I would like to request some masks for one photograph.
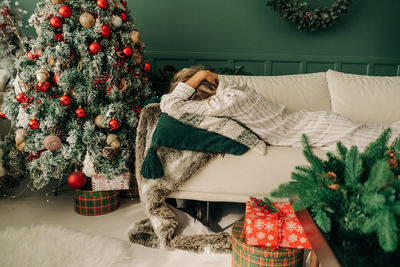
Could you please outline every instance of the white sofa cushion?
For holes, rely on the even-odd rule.
[[[223,158],[219,156],[207,163],[205,167],[200,170],[179,188],[168,196],[173,198],[201,200],[206,201],[241,202],[245,202],[249,200],[249,196],[257,196],[255,197],[267,196],[281,184],[290,181],[291,173],[296,166],[308,164],[302,153],[303,149],[300,147],[285,147],[269,146],[267,155],[261,155],[250,150],[243,155],[239,156],[230,155],[226,154]],[[326,160],[326,152],[315,148],[314,152]]]
[[[294,112],[305,109],[312,111],[322,110],[331,111],[329,91],[325,72],[321,72],[320,73],[272,76],[232,76],[220,75],[221,80],[231,79],[239,83],[243,83],[253,88],[270,100],[275,103],[284,104],[289,112]]]
[[[331,97],[332,107],[332,111],[356,121],[368,123],[388,124],[400,120],[400,112],[393,112],[394,107],[398,106],[400,98],[400,77],[385,77],[361,75],[347,74],[331,70],[328,70],[326,74],[327,76],[329,91]]]

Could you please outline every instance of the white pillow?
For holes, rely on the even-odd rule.
[[[342,115],[355,121],[369,123],[388,124],[400,120],[399,104],[400,102],[400,77],[389,77],[361,75],[347,74],[331,70],[328,70],[326,74],[327,75],[329,91],[331,97],[332,111]]]
[[[220,80],[233,80],[238,83],[243,83],[251,87],[274,103],[284,104],[289,112],[294,112],[306,109],[312,111],[324,110],[331,111],[330,99],[327,81],[325,72],[318,73],[272,76],[232,76],[220,75]]]

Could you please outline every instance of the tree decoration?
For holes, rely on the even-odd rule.
[[[121,18],[121,17],[114,15],[112,18],[112,23],[115,27],[119,27],[121,26],[123,22]]]
[[[103,156],[110,159],[114,159],[118,157],[120,152],[119,149],[110,147],[104,147],[102,151]]]
[[[108,5],[108,4],[107,0],[97,0],[96,4],[97,4],[98,7],[104,10],[105,9],[107,9]]]
[[[330,26],[334,24],[339,18],[341,14],[345,13],[352,4],[352,0],[336,0],[332,5],[328,7],[318,8],[313,9],[308,2],[304,1],[292,0],[271,0],[266,4],[274,9],[278,11],[282,20],[290,23],[297,24],[297,29],[301,31],[313,31],[320,28],[325,28]]]
[[[35,87],[36,89],[36,91],[45,92],[49,91],[51,87],[50,83],[47,81],[43,83],[37,83]]]
[[[120,142],[117,135],[115,134],[111,134],[107,136],[107,145],[111,146],[113,148],[120,148]]]
[[[120,127],[120,124],[118,120],[114,119],[113,119],[109,121],[109,125],[111,129],[116,130]]]
[[[30,129],[35,130],[37,130],[39,128],[40,124],[40,122],[38,120],[34,119],[32,120],[30,120],[28,125]]]
[[[43,69],[41,69],[37,71],[36,70],[35,75],[37,82],[42,83],[46,82],[49,76],[49,73],[45,70]]]
[[[141,42],[141,36],[139,32],[137,31],[132,31],[129,35],[129,37],[133,44],[137,44]]]
[[[15,143],[16,149],[20,151],[20,152],[24,152],[26,144],[26,139],[29,133],[28,132],[26,129],[21,128],[21,129],[16,130],[15,135]]]
[[[122,51],[123,53],[126,57],[130,57],[133,53],[133,51],[131,47],[124,47]]]
[[[27,97],[24,93],[20,93],[16,95],[16,98],[17,102],[21,103],[25,103],[27,99]]]
[[[76,170],[68,176],[67,181],[68,185],[72,188],[77,189],[82,188],[86,183],[86,179],[83,173]]]
[[[123,22],[125,22],[127,19],[127,15],[123,12],[121,12],[120,17]]]
[[[55,40],[58,42],[64,42],[65,41],[64,37],[62,33],[57,33],[55,36]]]
[[[79,118],[82,118],[86,116],[86,113],[84,109],[80,107],[81,108],[77,108],[75,111],[75,115]]]
[[[51,0],[51,3],[56,4],[62,4],[66,1],[64,0]]]
[[[46,137],[45,136],[44,142],[44,146],[47,150],[54,151],[58,150],[58,149],[61,145],[61,140],[58,136],[54,135],[50,135]]]
[[[58,11],[61,17],[65,18],[69,18],[72,14],[71,10],[69,6],[63,5],[65,6],[61,6]]]
[[[60,77],[60,75],[54,75],[53,77],[53,81],[56,86],[57,84],[57,83]]]
[[[7,118],[5,113],[1,111],[0,112],[0,118],[2,119],[6,119]]]
[[[378,139],[370,144],[363,153],[359,153],[357,147],[346,148],[341,142],[337,143],[337,155],[327,152],[327,161],[317,157],[313,152],[307,138],[303,136],[304,155],[311,166],[297,166],[292,174],[292,182],[280,185],[278,190],[272,192],[271,197],[300,197],[292,204],[295,210],[307,208],[322,231],[328,233],[331,240],[338,236],[342,238],[336,241],[344,244],[343,237],[354,241],[354,248],[359,249],[360,244],[371,244],[369,250],[374,249],[374,255],[386,252],[392,252],[398,250],[398,237],[400,233],[398,226],[400,222],[400,180],[400,169],[398,164],[400,149],[400,139],[396,139],[392,145],[387,145],[392,130],[386,129]]]
[[[144,64],[144,68],[145,72],[150,73],[151,71],[151,67],[150,63],[146,62]]]
[[[102,36],[106,38],[110,37],[111,33],[110,28],[105,24],[103,24],[102,27],[102,32],[100,33],[101,35]]]
[[[50,25],[54,28],[58,29],[62,27],[62,22],[60,18],[55,16],[51,18],[50,21]]]
[[[99,114],[100,115],[96,116],[95,121],[95,125],[100,128],[104,128],[104,124],[103,126],[104,123],[103,118],[104,120],[103,115]]]
[[[122,4],[120,0],[108,0],[108,3],[111,10],[115,10],[113,9],[117,8],[121,10],[126,11],[126,9],[123,4]]]
[[[48,127],[47,130],[51,135],[55,135],[59,137],[63,142],[65,142],[68,136],[68,135],[63,129],[61,125],[62,124],[57,123],[56,125]]]
[[[60,97],[60,102],[63,106],[67,106],[71,104],[71,99],[68,95],[64,94],[64,95]]]
[[[102,50],[102,46],[97,42],[92,42],[89,46],[89,50],[92,54],[96,54],[100,52]]]
[[[81,15],[79,20],[81,25],[85,28],[92,28],[95,24],[95,19],[93,15],[87,12],[86,12]]]

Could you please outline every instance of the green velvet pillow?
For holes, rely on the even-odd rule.
[[[150,148],[142,166],[141,173],[144,178],[159,178],[164,176],[162,165],[158,158],[154,147],[161,146],[184,150],[189,150],[202,152],[223,153],[238,155],[242,155],[250,149],[246,146],[231,139],[213,132],[189,126],[171,117],[164,113],[162,113],[152,137],[152,146]]]

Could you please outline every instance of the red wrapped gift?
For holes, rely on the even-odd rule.
[[[273,247],[294,248],[304,248],[311,249],[311,246],[304,232],[301,224],[296,216],[294,211],[289,203],[273,203],[273,206],[277,208],[280,212],[274,213],[265,211],[260,207],[252,205],[252,201],[248,201],[246,204],[245,217],[245,223],[246,243],[249,245]]]

